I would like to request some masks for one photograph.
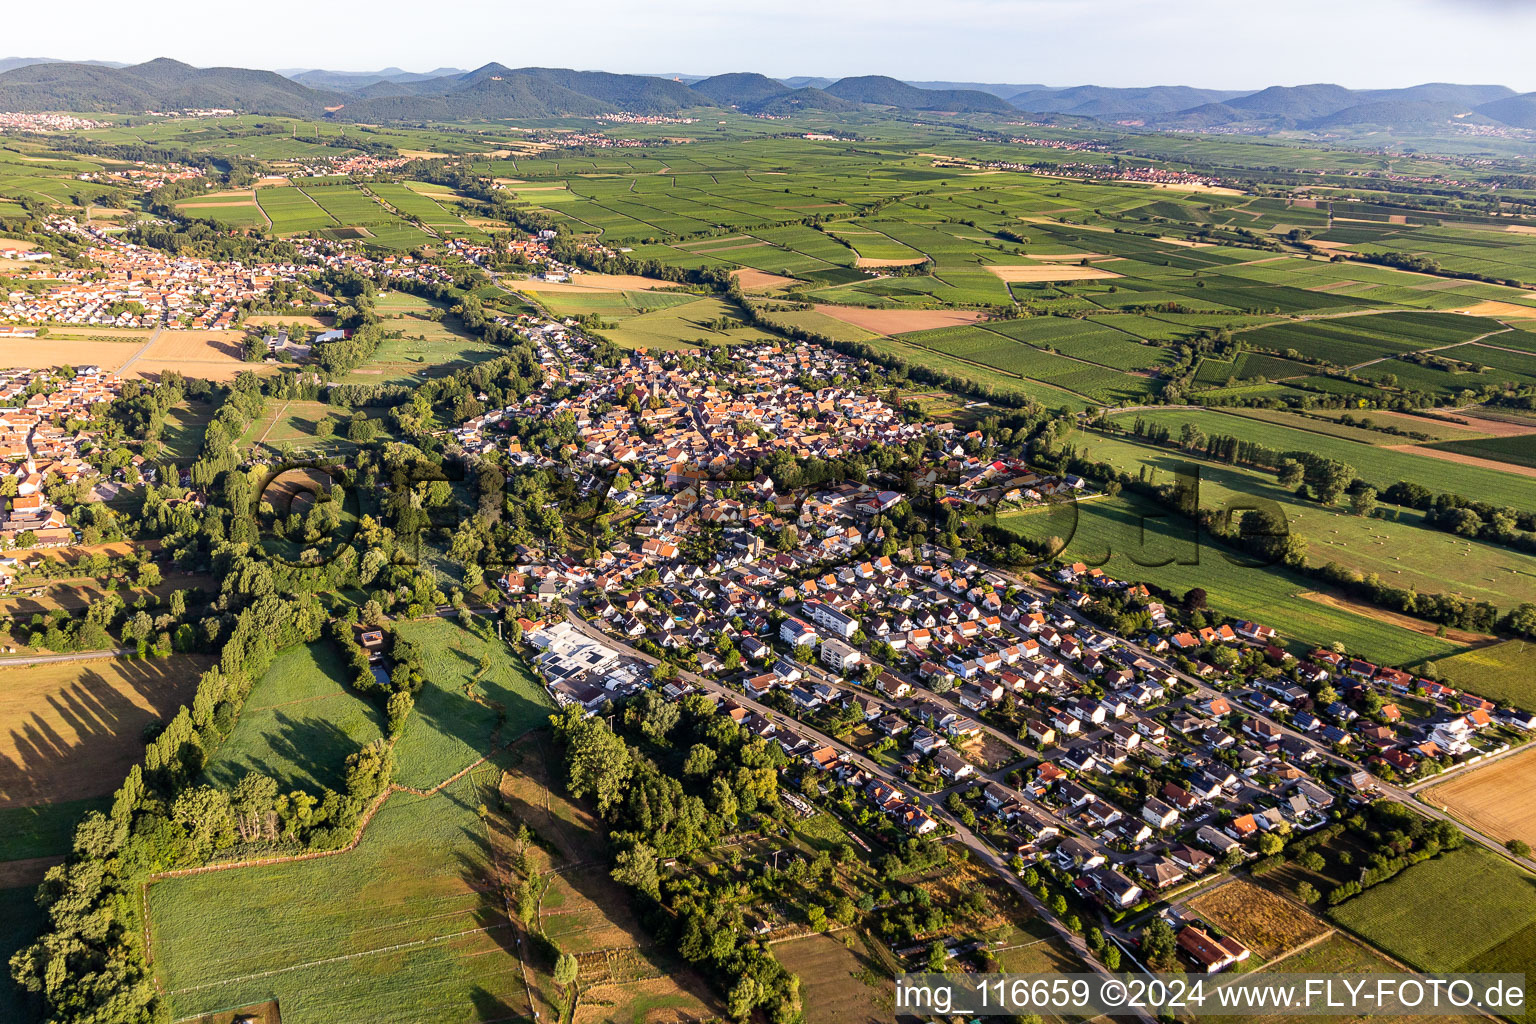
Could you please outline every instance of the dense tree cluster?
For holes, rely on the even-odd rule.
[[[745,1020],[756,1009],[778,1024],[798,1019],[798,982],[751,933],[740,894],[700,872],[669,873],[663,864],[704,852],[748,820],[778,817],[778,770],[785,758],[777,745],[752,737],[700,695],[674,703],[648,691],[625,707],[619,733],[573,706],[551,719],[564,756],[568,788],[573,796],[593,801],[608,828],[614,878],[634,890],[648,926],[716,981],[734,1019]]]

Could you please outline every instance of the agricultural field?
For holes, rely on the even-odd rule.
[[[397,623],[397,635],[411,642],[422,653],[427,683],[416,696],[416,707],[396,745],[397,781],[404,785],[428,789],[471,764],[498,743],[505,744],[545,722],[554,709],[540,683],[516,661],[508,657],[506,646],[494,636],[468,630],[446,619]],[[489,666],[481,672],[482,658]]]
[[[1027,398],[1053,410],[1065,407],[1076,410],[1091,409],[1097,404],[1073,391],[1035,379],[985,367],[980,367],[990,374],[983,378],[992,392]],[[919,365],[968,379],[976,378],[979,365],[895,338],[882,338],[870,342],[870,347],[883,355],[896,357],[909,365]]]
[[[165,329],[155,332],[94,327],[52,330],[48,337],[23,344],[12,341],[0,345],[0,367],[43,368],[92,364],[127,377],[155,379],[172,369],[188,377],[224,381],[231,380],[241,372],[270,372],[268,367],[244,362],[239,331]]]
[[[653,308],[608,322],[595,333],[624,348],[661,350],[697,347],[702,342],[713,344],[739,344],[774,340],[775,336],[740,323],[741,310],[720,298],[707,297],[680,304],[658,304]],[[720,328],[715,325],[727,320],[735,321],[737,325]]]
[[[284,792],[300,787],[316,793],[323,787],[344,789],[344,758],[383,735],[383,716],[373,703],[353,692],[347,683],[347,672],[333,644],[324,640],[284,650],[253,688],[234,730],[210,759],[205,771],[211,781],[232,788],[248,770],[258,769],[277,778]]]
[[[58,801],[75,801],[111,792],[142,754],[144,726],[172,715],[194,692],[199,674],[212,662],[204,656],[177,655],[159,660],[96,659],[74,662],[55,662],[0,669],[0,809],[26,807]]]
[[[1429,668],[1451,685],[1467,689],[1500,703],[1507,703],[1530,710],[1536,710],[1536,643],[1523,640],[1507,640],[1499,643],[1461,652],[1445,658],[1434,659],[1420,668]]]
[[[1299,905],[1245,879],[1235,878],[1200,894],[1186,903],[1187,908],[1249,948],[1260,962],[1273,960],[1323,935],[1329,929],[1325,923]]]
[[[906,346],[924,349],[969,365],[975,370],[995,370],[1059,388],[1097,403],[1113,404],[1143,401],[1160,389],[1145,371],[1133,374],[1105,361],[1125,364],[1144,360],[1149,365],[1163,355],[1162,350],[1142,345],[1095,324],[1067,319],[1058,324],[1025,320],[999,326],[985,325],[955,327],[903,335],[901,340]]]
[[[166,371],[174,370],[188,377],[227,382],[244,372],[270,372],[270,367],[244,362],[241,337],[239,331],[183,330],[164,330],[120,367],[123,373],[155,380]]]
[[[1409,868],[1394,878],[1371,888],[1330,911],[1331,918],[1417,969],[1434,972],[1491,972],[1521,970],[1529,965],[1536,938],[1536,879],[1498,855],[1469,845]]]
[[[1290,640],[1294,651],[1341,642],[1351,651],[1381,663],[1402,664],[1457,650],[1456,646],[1432,635],[1433,627],[1420,634],[1392,623],[1301,598],[1315,588],[1314,582],[1279,568],[1251,568],[1195,535],[1191,524],[1171,517],[1164,509],[1125,492],[1113,498],[1094,498],[1037,511],[1008,511],[998,515],[998,525],[1030,538],[1045,540],[1054,537],[1065,543],[1058,558],[1101,564],[1106,572],[1118,578],[1143,582],[1179,596],[1195,586],[1207,590],[1211,607],[1223,613],[1262,621]]]
[[[1329,929],[1322,937],[1269,965],[1258,967],[1258,971],[1272,970],[1278,973],[1334,974],[1345,975],[1399,973],[1403,967],[1341,930]],[[1200,1014],[1200,1020],[1221,1024],[1247,1024],[1259,1018],[1270,1024],[1306,1024],[1319,1019],[1316,1015],[1267,1013],[1261,1018],[1224,1016],[1217,1014]],[[1467,1018],[1454,1016],[1438,1017],[1422,1015],[1375,1015],[1370,1019],[1378,1024],[1453,1024]],[[1329,1020],[1341,1020],[1349,1018],[1325,1017]]]
[[[1472,458],[1503,463],[1529,470],[1536,470],[1536,434],[1519,435],[1469,440],[1444,441],[1432,446],[1434,450]]]
[[[538,907],[538,926],[556,949],[576,955],[580,969],[580,994],[574,1019],[582,1024],[611,1020],[646,1020],[652,1012],[693,1018],[718,1014],[717,999],[699,976],[649,936],[635,915],[630,894],[609,876],[606,861],[592,857],[606,843],[602,823],[584,806],[568,798],[549,770],[559,762],[546,734],[535,733],[512,747],[498,796],[501,814],[493,817],[491,838],[499,860],[509,861],[518,850],[515,831],[525,824],[536,838],[526,849],[530,876],[548,880]],[[548,957],[529,960],[533,1002],[545,1018],[558,1017],[558,994]]]
[[[894,1012],[893,998],[889,990],[886,965],[872,959],[855,932],[845,930],[835,934],[812,935],[775,944],[772,951],[782,964],[800,978],[807,1024],[876,1024],[890,1020]]]
[[[1519,840],[1536,845],[1536,794],[1532,793],[1530,781],[1536,769],[1536,747],[1459,774],[1456,778],[1436,785],[1421,793],[1419,798],[1442,808],[1486,835],[1501,841]]]
[[[88,574],[77,577],[47,580],[22,585],[0,599],[0,615],[19,621],[29,620],[32,615],[60,608],[78,612],[94,602],[104,599],[108,591],[106,581]],[[152,594],[164,601],[177,589],[189,592],[215,589],[215,582],[208,576],[173,571],[165,574],[160,583],[151,588],[129,586],[125,580],[115,579],[112,583],[123,600],[130,603]]]
[[[371,357],[342,378],[344,382],[362,384],[416,384],[495,357],[501,351],[469,333],[447,318],[443,304],[407,293],[390,291],[380,295],[375,307],[381,319],[381,329],[392,335],[385,338]],[[443,316],[430,315],[434,309]]]
[[[1536,556],[1423,526],[1423,514],[1419,510],[1383,505],[1376,517],[1356,517],[1344,502],[1330,508],[1298,497],[1278,484],[1274,474],[1206,459],[1184,452],[1138,442],[1133,436],[1109,436],[1084,430],[1064,438],[1080,455],[1137,477],[1145,468],[1158,481],[1171,482],[1180,466],[1198,468],[1201,507],[1211,509],[1239,509],[1258,501],[1271,502],[1286,513],[1290,530],[1307,540],[1308,561],[1316,566],[1333,562],[1363,574],[1372,573],[1397,585],[1425,592],[1446,592],[1491,602],[1506,610],[1536,598]]]
[[[1224,434],[1237,436],[1279,450],[1308,450],[1354,467],[1360,477],[1381,490],[1402,479],[1417,482],[1433,491],[1474,495],[1480,500],[1526,509],[1536,508],[1536,490],[1521,476],[1477,466],[1462,466],[1406,451],[1398,451],[1382,446],[1370,446],[1307,429],[1260,422],[1218,410],[1150,410],[1113,417],[1118,424],[1126,426],[1138,416],[1148,422],[1168,426],[1176,436],[1186,422],[1210,435]]]
[[[256,199],[265,217],[270,221],[273,231],[279,235],[302,234],[338,226],[339,222],[303,190],[292,186],[279,186],[256,190]]]
[[[205,432],[215,410],[211,403],[195,403],[190,401],[170,409],[167,413],[159,441],[171,458],[191,460],[200,452]]]
[[[281,236],[313,233],[338,240],[355,239],[368,245],[394,250],[410,249],[430,243],[440,232],[456,236],[480,238],[484,235],[436,202],[403,185],[311,184],[259,187],[255,192],[255,206],[231,203],[195,204],[199,208],[186,210],[189,214],[214,218],[233,227],[266,227]]]
[[[502,1020],[524,1014],[528,1005],[511,922],[507,918],[487,829],[475,808],[493,804],[501,769],[487,765],[429,798],[397,791],[377,812],[354,850],[313,860],[161,879],[149,885],[148,907],[153,966],[178,1018],[276,998],[284,1024],[370,1024],[381,1019],[419,1024]]]

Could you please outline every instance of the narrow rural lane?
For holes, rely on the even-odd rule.
[[[163,323],[157,326],[143,345],[127,360],[116,370],[117,376],[125,376],[127,371],[136,361],[142,357],[157,340],[165,329]]]
[[[105,650],[42,655],[30,655],[0,658],[0,668],[50,663],[95,660],[120,657],[136,652],[125,647]]]

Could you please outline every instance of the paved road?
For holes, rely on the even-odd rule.
[[[1108,970],[1088,947],[1083,937],[1067,929],[1024,884],[998,852],[950,814],[937,796],[918,792],[877,763],[833,737],[829,736],[794,718],[794,728],[839,751],[850,763],[913,796],[913,801],[934,818],[954,829],[954,839],[968,849],[975,860],[991,868],[1025,901],[1041,919],[1049,923],[1071,950],[1096,973],[1109,974]],[[780,713],[719,682],[688,671],[680,671],[680,677],[700,690],[727,698],[772,720],[782,720]],[[567,620],[581,632],[641,661],[656,665],[657,659],[637,650],[586,622],[567,607]],[[1147,1024],[1154,1024],[1153,1016],[1143,1011],[1134,1015]]]

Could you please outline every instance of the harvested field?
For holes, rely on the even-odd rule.
[[[818,304],[815,311],[880,335],[889,335],[975,323],[983,315],[976,311],[964,310],[871,309],[860,307]]]
[[[251,326],[276,326],[280,325],[291,326],[300,325],[312,330],[329,330],[333,325],[334,319],[330,317],[318,317],[299,315],[254,315],[246,318],[244,323]]]
[[[731,272],[733,276],[744,291],[758,291],[789,286],[798,283],[793,279],[763,271],[752,269],[742,269]]]
[[[146,352],[144,358],[158,360],[221,361],[232,360],[241,361],[241,331],[172,331],[168,330],[162,332]]]
[[[1264,960],[1273,959],[1323,934],[1329,928],[1326,924],[1300,906],[1246,880],[1235,879],[1189,900],[1188,907],[1243,943]]]
[[[1447,628],[1443,636],[1439,634],[1440,627],[1436,624],[1337,596],[1313,591],[1304,591],[1296,596],[1302,599],[1329,607],[1387,623],[1428,636],[1437,636],[1452,643],[1463,644],[1477,644],[1493,639],[1490,635],[1463,630]]]
[[[0,615],[19,620],[29,620],[33,614],[59,608],[78,611],[105,597],[107,592],[97,579],[90,577],[52,580],[22,586],[0,598]],[[151,592],[166,600],[174,590],[213,590],[218,585],[208,576],[174,572],[165,577],[160,585],[146,589],[128,587],[114,591],[131,604],[141,596]]]
[[[861,268],[873,268],[903,266],[911,266],[923,263],[929,259],[925,255],[913,258],[889,259],[874,259],[859,257],[854,265]]]
[[[549,282],[533,280],[524,281],[508,280],[503,282],[504,286],[521,291],[544,292],[612,292],[616,291],[662,289],[676,287],[676,282],[655,279],[634,275],[612,275],[596,273],[586,273],[578,276],[567,282]]]
[[[1505,419],[1480,416],[1475,413],[1464,410],[1447,410],[1458,418],[1467,421],[1465,429],[1487,434],[1495,437],[1524,435],[1536,432],[1536,420]],[[1417,418],[1396,413],[1412,420]],[[1371,416],[1384,415],[1373,411]]]
[[[493,798],[497,769],[487,766],[429,798],[398,791],[381,806],[355,848],[337,856],[161,878],[147,890],[148,929],[157,981],[182,1020],[276,998],[287,1024],[374,1024],[379,1021],[414,1022],[513,1020],[527,1003],[518,959],[485,829],[474,809]]]
[[[104,658],[71,662],[59,662],[0,669],[0,807],[24,806],[51,801],[80,799],[111,792],[143,753],[142,731],[149,722],[170,717],[193,694],[198,676],[213,660],[204,656],[178,655],[168,659],[143,661]]]
[[[243,336],[237,331],[181,330],[163,330],[149,345],[125,353],[115,366],[129,376],[156,378],[166,372],[174,370],[188,377],[224,381],[230,380],[242,372],[275,372],[275,365],[244,362],[241,346]]]
[[[1449,781],[1432,787],[1420,793],[1420,798],[1447,811],[1486,835],[1501,841],[1516,839],[1536,845],[1536,789],[1532,788],[1530,780],[1536,769],[1536,747],[1483,766],[1473,769]]]
[[[32,242],[18,239],[8,238],[0,238],[0,250],[22,252],[31,251],[36,248],[36,244]]]
[[[44,339],[12,339],[0,343],[0,367],[13,368],[41,369],[64,365],[96,364],[108,372],[115,372],[138,350],[132,346],[116,342],[83,341]]]
[[[24,549],[10,553],[13,557],[25,552],[27,557],[23,561],[32,561],[39,557],[73,563],[86,556],[97,553],[103,553],[115,557],[121,557],[134,551],[136,546],[152,550],[159,548],[159,540],[153,540],[137,546],[133,541],[104,542],[99,544],[35,549]]]
[[[1468,455],[1450,450],[1414,445],[1396,445],[1383,447],[1462,465],[1495,470],[1521,476],[1536,478],[1536,467],[1526,466]]]
[[[1528,306],[1496,300],[1489,300],[1458,308],[1452,311],[1473,315],[1525,319],[1536,319],[1536,306]],[[1532,295],[1532,299],[1536,299],[1536,295]]]
[[[1123,275],[1097,267],[1042,265],[990,265],[985,268],[1003,281],[1009,283],[1021,283],[1067,281],[1113,278],[1118,278]]]

